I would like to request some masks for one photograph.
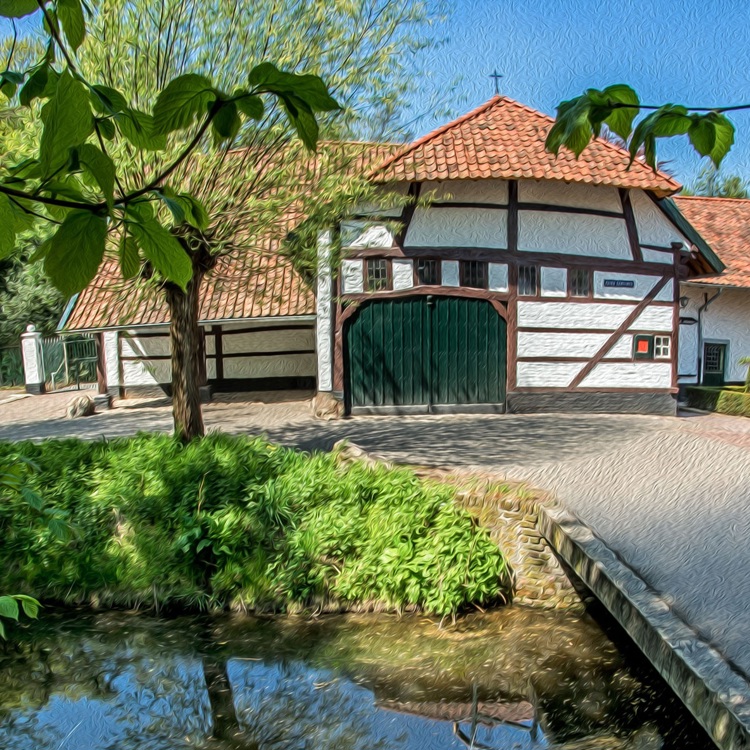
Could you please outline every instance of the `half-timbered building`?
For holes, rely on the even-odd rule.
[[[613,143],[597,138],[578,159],[564,150],[554,157],[543,146],[553,119],[507,98],[500,96],[406,147],[371,146],[367,173],[384,193],[400,196],[399,205],[360,206],[319,237],[320,272],[313,286],[299,276],[289,262],[268,252],[255,260],[232,260],[222,274],[234,283],[208,278],[201,311],[208,382],[217,389],[312,386],[343,401],[347,413],[437,413],[449,411],[588,411],[674,413],[679,385],[686,380],[689,305],[704,303],[690,280],[720,278],[727,271],[712,246],[690,221],[690,207],[669,198],[681,188],[671,176],[650,168]],[[121,392],[169,382],[169,354],[165,310],[156,303],[129,300],[130,313],[123,307],[126,295],[113,293],[106,273],[70,307],[65,330],[99,330],[105,343],[106,387]],[[331,249],[340,245],[341,253],[333,268]]]

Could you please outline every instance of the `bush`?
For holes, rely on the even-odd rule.
[[[32,522],[30,506],[10,496],[0,504],[0,589],[32,593],[44,599],[73,603],[89,601],[124,606],[151,604],[196,608],[225,607],[280,611],[316,606],[418,608],[440,615],[452,614],[472,604],[487,605],[503,600],[510,591],[506,561],[485,530],[453,502],[453,490],[440,484],[422,483],[408,470],[341,464],[333,454],[304,454],[257,439],[213,435],[184,445],[166,436],[141,436],[109,442],[56,441],[0,445],[0,457],[20,453],[41,468],[29,483],[52,506],[66,513],[77,531],[75,540],[66,543]]]
[[[750,395],[742,390],[734,388],[714,388],[702,386],[692,386],[686,388],[686,393],[688,405],[695,408],[716,412],[729,415],[750,417]]]

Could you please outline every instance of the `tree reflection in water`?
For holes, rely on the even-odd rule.
[[[10,750],[171,750],[182,747],[273,750],[463,750],[462,737],[474,733],[474,747],[536,749],[551,747],[608,750],[673,748],[707,750],[710,746],[690,719],[646,672],[626,666],[621,655],[591,621],[570,616],[509,609],[466,618],[455,628],[439,629],[433,621],[420,617],[336,616],[313,621],[296,618],[185,617],[170,619],[130,614],[58,613],[28,627],[17,642],[0,649],[0,747]],[[530,728],[535,713],[542,727],[536,738]]]

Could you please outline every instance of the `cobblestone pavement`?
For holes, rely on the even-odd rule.
[[[480,467],[552,491],[568,508],[579,515],[633,569],[672,604],[675,610],[747,675],[750,670],[750,419],[688,413],[679,418],[619,415],[531,415],[407,417],[364,417],[327,423],[312,419],[305,396],[288,393],[220,396],[204,410],[207,428],[236,433],[265,433],[274,441],[309,449],[329,449],[336,440],[346,437],[368,450],[395,461],[440,466]],[[73,435],[85,438],[111,437],[143,431],[170,431],[171,415],[167,401],[120,402],[117,409],[85,419],[66,420],[63,411],[73,395],[64,393],[0,403],[0,440],[38,439]]]

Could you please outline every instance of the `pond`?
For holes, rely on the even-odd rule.
[[[657,675],[610,623],[590,617],[510,607],[497,611],[467,615],[453,624],[413,615],[339,615],[308,619],[297,617],[262,618],[235,615],[159,617],[136,613],[45,610],[41,621],[13,631],[13,642],[0,647],[0,746],[6,750],[174,750],[178,748],[305,750],[457,750],[472,746],[478,750],[536,748],[666,750],[709,750],[714,746]]]

